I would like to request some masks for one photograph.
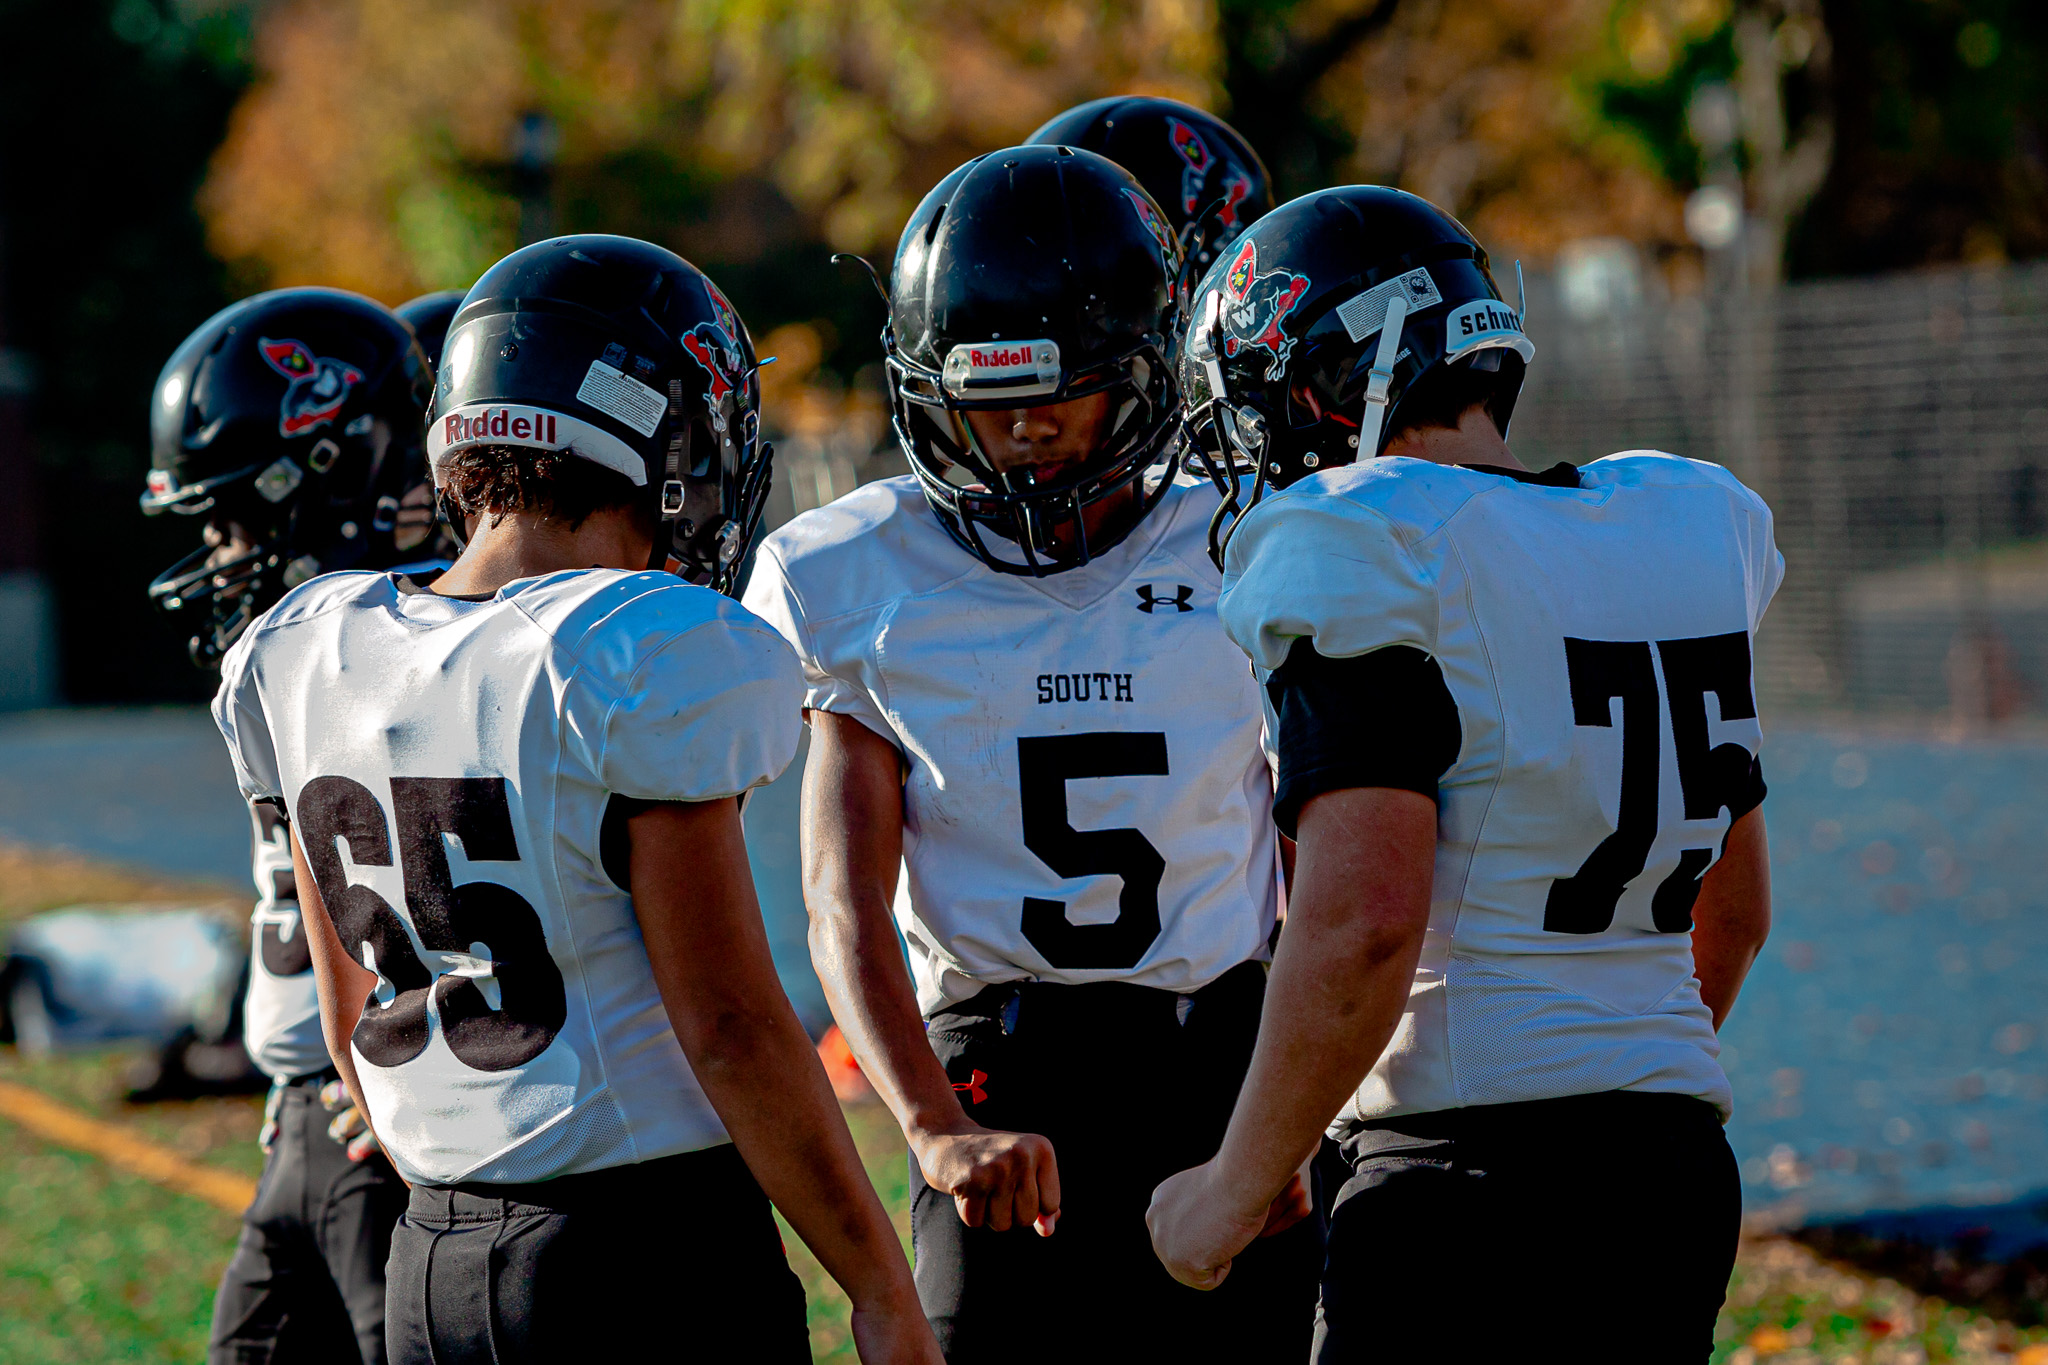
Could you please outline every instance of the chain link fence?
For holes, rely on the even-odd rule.
[[[1530,279],[1529,326],[1539,350],[1514,426],[1514,445],[1525,462],[1586,461],[1617,450],[1649,447],[1724,463],[1773,505],[1788,576],[1757,644],[1760,698],[1768,708],[1936,715],[1965,728],[2048,711],[2048,270],[2048,266],[1942,271],[1645,302],[1631,290],[1574,290],[1572,279]]]

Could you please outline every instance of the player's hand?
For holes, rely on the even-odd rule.
[[[931,1329],[916,1300],[913,1296],[907,1305],[884,1308],[853,1307],[849,1325],[859,1360],[865,1365],[943,1365],[943,1359]]]
[[[1269,1223],[1272,1207],[1247,1213],[1238,1210],[1226,1191],[1217,1190],[1213,1162],[1171,1176],[1156,1188],[1146,1218],[1156,1256],[1177,1281],[1196,1289],[1211,1290],[1223,1284],[1235,1256],[1260,1235]]]
[[[1313,1211],[1311,1193],[1310,1170],[1314,1157],[1313,1151],[1269,1206],[1264,1227],[1258,1235],[1262,1238],[1277,1235],[1307,1218]]]
[[[1061,1199],[1057,1166],[1051,1143],[1040,1135],[993,1130],[971,1125],[955,1131],[925,1136],[913,1143],[913,1149],[928,1185],[952,1195],[960,1218],[969,1227],[985,1226],[997,1232],[1031,1225],[1042,1236],[1052,1236],[1059,1215]]]
[[[336,1142],[345,1145],[350,1161],[361,1163],[381,1149],[378,1140],[361,1110],[355,1106],[343,1083],[336,1079],[327,1083],[321,1088],[320,1099],[324,1109],[337,1116],[328,1125],[328,1136]]]

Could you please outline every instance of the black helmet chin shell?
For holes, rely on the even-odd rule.
[[[450,329],[427,426],[430,454],[469,444],[507,443],[478,433],[472,420],[509,409],[554,414],[556,429],[579,423],[589,440],[567,448],[622,472],[661,504],[665,533],[654,554],[692,580],[732,592],[763,508],[768,482],[768,453],[759,438],[759,370],[750,335],[729,301],[705,274],[673,252],[643,241],[605,234],[559,237],[523,248],[495,264],[467,293]]]

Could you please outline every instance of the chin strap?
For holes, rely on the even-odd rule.
[[[1370,370],[1358,447],[1358,459],[1375,458],[1379,453],[1380,437],[1390,404],[1389,397],[1393,366],[1398,356],[1402,329],[1408,309],[1407,299],[1398,293],[1387,303],[1374,365]]]
[[[459,554],[466,549],[468,541],[464,513],[453,497],[446,489],[437,486],[434,493],[436,510],[441,521],[446,525],[450,538]]]

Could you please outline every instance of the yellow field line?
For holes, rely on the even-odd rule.
[[[194,1162],[119,1125],[97,1120],[26,1086],[0,1080],[0,1114],[54,1143],[93,1155],[118,1168],[239,1215],[253,1199],[257,1183],[243,1176]]]

